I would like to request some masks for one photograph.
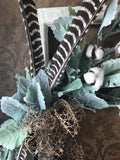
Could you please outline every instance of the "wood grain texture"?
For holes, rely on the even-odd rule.
[[[63,1],[57,0],[35,0],[36,3],[38,8],[54,7],[58,7],[71,6],[80,6],[82,4],[82,0],[61,0]]]

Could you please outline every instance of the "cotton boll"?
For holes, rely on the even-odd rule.
[[[92,59],[93,60],[99,60],[103,58],[104,54],[104,49],[103,51],[102,47],[98,47],[95,43],[95,45],[90,44],[92,45],[88,45],[87,49],[86,54],[87,57]]]
[[[98,47],[100,48],[96,48],[95,52],[95,56],[96,56],[95,60],[99,60],[103,58],[104,54],[104,49],[103,51],[102,47]]]
[[[96,77],[94,73],[92,72],[88,72],[83,75],[84,79],[87,84],[91,84],[95,83]]]
[[[120,54],[120,44],[117,49],[118,54]]]
[[[103,81],[99,80],[101,79],[96,79],[96,83],[91,87],[93,87],[99,90],[102,85],[103,85]]]
[[[116,52],[117,56],[120,55],[120,42],[118,43],[117,44],[115,47]]]
[[[84,74],[84,78],[87,84],[91,85],[95,88],[98,89],[103,85],[104,77],[104,72],[101,68],[97,67],[94,67],[90,68],[88,72]]]
[[[93,57],[92,56],[92,52],[94,48],[94,45],[88,45],[86,53],[86,56],[89,58]]]
[[[101,68],[99,71],[99,73],[96,77],[96,81],[94,85],[93,86],[94,88],[99,89],[101,89],[99,88],[103,85],[104,79],[104,72]]]
[[[88,70],[91,72],[95,72],[93,73],[97,76],[101,70],[101,68],[97,67],[93,67]]]

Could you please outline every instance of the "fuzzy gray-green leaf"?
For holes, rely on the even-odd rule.
[[[118,5],[118,0],[111,0],[111,1],[105,13],[104,18],[101,25],[100,29],[98,33],[98,37],[103,28],[109,26],[115,18],[117,13]]]
[[[114,74],[118,72],[119,70],[120,72],[120,58],[115,58],[117,59],[113,59],[107,60],[107,61],[102,63],[101,66],[101,67],[104,71],[105,76]]]
[[[1,148],[0,151],[0,160],[15,160],[17,152],[17,149],[9,150],[5,148]]]
[[[66,33],[70,24],[71,24],[73,17],[71,16],[67,17],[61,17],[54,21],[54,22],[51,27],[52,30],[56,39],[61,42],[63,40],[64,36]]]
[[[68,6],[69,17],[70,16],[76,16],[76,12],[75,11],[72,7]]]
[[[116,73],[118,74],[109,75],[111,76],[106,76],[104,80],[104,84],[103,87],[120,87],[120,73]]]
[[[80,73],[80,71],[81,70],[72,68],[68,65],[67,64],[66,71],[67,77],[69,82],[71,82],[79,77]]]
[[[45,102],[43,94],[41,90],[40,84],[37,82],[33,81],[33,82],[27,90],[26,96],[24,97],[24,101],[29,105],[33,105],[38,106],[41,110],[45,110],[46,108]]]
[[[5,148],[12,150],[19,147],[23,142],[27,135],[27,133],[25,131],[18,127],[17,123],[12,119],[10,119],[6,121],[1,125],[0,132],[0,145],[1,145]]]
[[[28,89],[30,85],[30,81],[27,79],[21,76],[19,76],[18,79],[17,89],[17,93],[13,95],[13,98],[18,100],[19,102],[24,103],[25,103],[23,98],[25,97],[27,90]]]
[[[27,110],[28,112],[28,108],[27,106],[22,104],[17,100],[10,97],[2,97],[1,102],[1,108],[2,112],[13,118],[15,121],[19,121],[24,118],[24,115],[25,117]]]
[[[80,89],[82,87],[82,83],[80,79],[78,77],[77,79],[65,86],[62,91],[58,92],[58,97],[60,97],[65,94],[71,93],[73,91]]]
[[[120,20],[120,8],[118,6],[118,0],[111,0],[111,1],[105,13],[105,18],[104,16],[103,22],[100,29],[98,33],[98,39],[97,41],[98,45],[102,45],[102,44],[106,38],[116,34],[119,33],[120,33],[120,24],[119,26]]]
[[[107,108],[108,106],[107,102],[103,99],[100,98],[95,95],[95,93],[93,93],[89,90],[83,86],[81,89],[74,92],[73,91],[73,96],[77,98],[80,102],[82,104],[84,104],[84,107],[91,110],[95,111],[96,109],[100,109]]]
[[[46,107],[50,107],[49,106],[51,102],[52,95],[51,90],[49,84],[48,77],[45,72],[41,69],[38,73],[34,78],[33,81],[38,82],[40,84],[42,93],[43,93],[45,99]]]
[[[8,150],[4,148],[0,148],[0,160],[7,160],[8,154],[9,154],[9,150]]]
[[[29,69],[26,67],[25,66],[26,78],[27,80],[31,81],[32,79],[30,75]]]

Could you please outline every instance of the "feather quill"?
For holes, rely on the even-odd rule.
[[[97,15],[101,9],[106,0],[84,0],[80,10],[78,11],[76,16],[74,17],[72,22],[63,40],[59,46],[57,50],[52,59],[52,62],[49,69],[47,73],[48,75],[51,88],[53,88],[56,83],[59,79],[64,71],[67,64],[74,50],[79,42],[80,42],[87,31],[90,25],[97,16]]]
[[[20,149],[19,150],[18,154],[16,158],[16,160],[26,160],[27,154],[26,149],[24,145],[21,145]]]
[[[23,16],[23,20],[25,25],[26,34],[28,39],[29,48],[30,58],[30,68],[31,76],[33,77],[38,73],[39,69],[45,69],[45,62],[43,52],[41,41],[40,30],[38,21],[37,12],[36,7],[35,9],[35,4],[33,0],[18,0],[19,2],[20,8]]]

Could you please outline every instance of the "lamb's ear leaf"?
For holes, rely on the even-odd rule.
[[[75,11],[72,7],[68,6],[69,17],[70,16],[76,16],[76,12]]]
[[[105,77],[103,87],[120,87],[120,73],[115,73],[117,74],[113,74]]]
[[[65,86],[62,91],[58,92],[58,97],[61,97],[63,95],[68,94],[72,92],[81,88],[82,87],[82,83],[80,79],[78,77],[77,79]]]
[[[70,67],[75,69],[75,70],[79,69],[82,73],[85,72],[87,72],[90,67],[91,66],[93,62],[92,59],[88,58],[86,55],[86,50],[88,46],[89,45],[86,45],[83,47],[78,46],[76,51],[74,55],[73,53],[70,60],[68,63],[68,64]]]
[[[26,67],[25,66],[26,78],[27,80],[31,81],[32,80],[29,69]]]
[[[8,150],[8,149],[2,147],[0,150],[0,160],[15,160],[17,151],[17,149],[12,150]]]
[[[18,87],[17,85],[18,89],[18,92],[23,98],[26,94],[27,89],[30,85],[30,84],[29,80],[25,79],[27,78],[21,77],[19,79]]]
[[[101,62],[101,67],[104,71],[105,76],[112,75],[116,73],[120,70],[120,58],[115,58],[117,59],[111,59],[106,61],[102,63]]]
[[[66,33],[70,24],[71,24],[73,17],[71,16],[67,17],[61,17],[54,21],[54,22],[51,27],[51,28],[56,39],[61,42],[63,40],[64,36]]]
[[[0,159],[3,160],[7,160],[7,157],[9,153],[9,150],[8,150],[4,148],[0,148]]]
[[[104,98],[111,106],[113,104],[116,108],[117,104],[119,109],[120,109],[119,106],[120,108],[120,87],[112,87],[111,89],[110,87],[108,91],[107,89],[105,94],[103,91],[101,91],[97,92],[97,95],[102,98]]]
[[[98,34],[100,34],[100,33],[104,27],[106,27],[110,25],[115,18],[118,10],[117,11],[118,7],[118,0],[112,0],[108,6],[105,12],[104,19],[103,20],[100,28]]]
[[[76,68],[78,69],[71,68],[68,64],[66,68],[66,72],[67,78],[69,83],[78,78],[79,78],[80,73],[80,69]]]
[[[82,48],[80,45],[76,48],[76,49],[74,53],[75,54],[72,54],[70,61],[69,60],[68,64],[71,68],[78,69],[79,68],[80,69],[81,60],[82,60],[83,56],[85,56],[86,48],[86,46]],[[82,63],[83,63],[84,62],[82,62]]]
[[[104,40],[108,37],[120,32],[119,21],[120,23],[118,8],[118,0],[112,0],[108,6],[105,12],[104,18],[102,22],[101,26],[98,33],[98,45],[101,45]]]
[[[33,105],[38,106],[41,110],[45,110],[46,108],[45,102],[43,94],[41,90],[41,87],[39,83],[34,81],[33,81],[29,88],[27,90],[26,96],[24,97],[24,101],[28,104],[26,105],[31,105],[29,106]]]
[[[113,105],[114,103],[116,107],[117,106],[120,110],[120,87],[116,87],[115,89],[115,87],[111,89],[108,94],[110,97],[109,99],[113,101]]]
[[[16,122],[12,119],[8,119],[8,120],[4,122],[1,126],[0,131],[0,145],[1,145],[5,148],[11,150],[12,150],[19,147],[23,142],[27,135],[27,133],[23,130],[20,128],[19,127]]]
[[[25,97],[27,90],[30,85],[30,81],[27,79],[21,76],[20,75],[17,79],[17,83],[18,81],[17,86],[17,93],[13,95],[13,98],[18,100],[19,102],[24,103],[25,103],[23,99]]]
[[[40,69],[42,70],[39,70],[38,74],[33,78],[33,81],[38,82],[40,84],[41,88],[41,90],[45,99],[46,108],[47,106],[48,108],[51,102],[52,95],[51,90],[49,84],[48,77],[44,71],[45,70]]]
[[[16,155],[16,151],[14,150],[11,151],[10,149],[8,155],[7,160],[11,160],[15,159]]]
[[[75,97],[79,100],[81,104],[84,104],[84,107],[87,109],[94,111],[97,109],[101,109],[109,107],[109,106],[105,100],[100,98],[96,96],[94,88],[92,87],[89,87],[88,88],[84,86],[79,90],[76,90],[76,91],[72,93],[73,97]],[[92,88],[93,88],[93,92],[92,89]]]
[[[27,106],[22,104],[17,100],[16,100],[11,97],[2,97],[1,102],[1,108],[2,112],[13,118],[15,121],[19,121],[23,119],[25,117],[27,110],[28,112],[28,108]]]
[[[109,88],[109,91],[106,93],[102,93],[104,92],[100,93],[99,91],[98,95],[101,97],[102,97],[107,100],[107,101],[110,105],[112,107],[118,107],[116,108],[120,109],[120,87],[112,87],[114,88]],[[119,114],[120,116],[120,111]]]

